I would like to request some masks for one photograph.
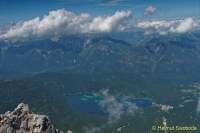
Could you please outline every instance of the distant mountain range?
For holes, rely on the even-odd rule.
[[[52,39],[31,40],[22,42],[11,43],[5,42],[0,42],[1,54],[0,67],[1,79],[18,76],[28,76],[40,73],[49,72],[81,73],[131,73],[142,76],[149,75],[161,75],[165,74],[169,75],[174,73],[182,75],[188,74],[193,76],[200,72],[200,33],[196,32],[184,34],[162,35],[155,34],[145,35],[139,31],[138,32],[122,33],[115,33],[107,35],[74,35],[63,37],[58,40]]]

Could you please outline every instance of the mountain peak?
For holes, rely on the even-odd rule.
[[[54,128],[54,127],[51,122],[47,115],[41,115],[33,114],[30,109],[28,105],[23,103],[21,103],[13,110],[15,111],[11,112],[9,111],[4,114],[1,114],[0,117],[0,133],[63,133]]]

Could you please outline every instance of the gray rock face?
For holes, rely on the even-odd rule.
[[[0,133],[63,133],[54,128],[54,127],[48,117],[44,115],[40,115],[34,114],[30,111],[29,105],[25,104],[22,103],[18,105],[16,109],[12,112],[9,111],[4,114],[1,114],[0,117]]]

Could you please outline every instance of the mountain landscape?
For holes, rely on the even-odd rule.
[[[184,89],[192,90],[196,90],[193,85],[198,83],[200,77],[198,73],[200,64],[200,60],[199,33],[197,32],[187,34],[164,36],[156,34],[148,36],[144,35],[140,37],[134,36],[137,32],[129,33],[133,36],[135,41],[119,38],[125,34],[120,33],[111,35],[92,35],[68,36],[60,40],[55,42],[51,40],[35,40],[23,43],[9,44],[1,43],[2,52],[1,68],[2,72],[0,85],[1,91],[1,113],[14,107],[20,102],[28,103],[32,106],[34,111],[47,114],[51,117],[56,126],[63,130],[72,129],[76,132],[81,132],[86,131],[93,127],[96,133],[100,128],[105,132],[110,132],[118,129],[126,120],[124,130],[131,131],[145,132],[145,130],[150,131],[152,125],[156,122],[162,123],[163,117],[168,117],[172,123],[178,123],[182,124],[187,120],[188,124],[194,123],[199,123],[199,117],[196,113],[196,106],[199,92],[193,93],[184,93]],[[95,105],[95,103],[80,103],[82,99],[86,99],[92,95],[101,95],[106,89],[108,94],[99,101],[103,101],[110,97],[116,100],[110,102],[114,107],[110,108],[105,105],[103,107]],[[139,99],[151,99],[151,107],[137,107],[132,109],[132,105],[129,105],[131,101],[126,101],[127,97]],[[118,109],[119,118],[113,118],[115,122],[109,128],[111,116],[112,117],[114,109]],[[120,107],[126,103],[131,112],[128,112]],[[71,96],[75,96],[76,102],[69,103]],[[138,125],[133,127],[129,125],[133,121],[137,121]],[[144,124],[145,121],[148,121],[147,127],[143,128],[139,126]],[[95,108],[90,110],[82,110],[84,105],[89,108]],[[139,103],[145,101],[140,101],[137,104],[146,106],[147,103]],[[98,126],[108,121],[108,125]],[[189,117],[186,112],[193,112]],[[124,99],[117,99],[118,95]],[[172,116],[176,114],[176,119]],[[190,119],[191,115],[195,118]],[[104,108],[103,111],[98,108]]]
[[[2,78],[11,77],[16,73],[22,76],[31,75],[48,72],[83,73],[112,73],[116,72],[127,73],[132,72],[136,74],[142,75],[142,73],[150,74],[159,71],[162,73],[176,73],[188,72],[190,74],[194,73],[198,73],[199,47],[199,32],[179,35],[161,36],[156,34],[147,36],[143,35],[134,37],[134,34],[139,34],[137,32],[133,33],[126,33],[133,36],[132,41],[118,37],[125,33],[115,33],[115,35],[92,35],[68,36],[56,42],[49,40],[35,40],[27,42],[6,44],[2,42],[1,45],[1,62]],[[188,68],[188,64],[195,64]],[[11,63],[15,61],[15,64]]]
[[[190,1],[170,0],[166,1],[154,0],[144,1],[146,0],[86,0],[83,2],[79,0],[55,0],[43,1],[21,0],[18,2],[12,0],[0,1],[0,115],[0,133],[59,133],[63,132],[70,133],[200,133],[200,35],[199,0],[194,0]]]

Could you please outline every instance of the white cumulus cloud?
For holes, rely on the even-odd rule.
[[[184,33],[193,29],[199,26],[199,22],[196,21],[192,18],[187,18],[183,20],[180,22],[180,23],[173,27],[171,27],[170,31],[180,33]]]
[[[101,16],[94,18],[92,22],[90,23],[89,24],[88,30],[90,30],[87,32],[110,32],[114,30],[119,31],[123,31],[128,28],[129,27],[127,27],[129,23],[128,22],[129,19],[126,18],[130,18],[132,13],[130,11],[124,12],[126,11],[117,11],[114,15],[105,17],[101,17]]]
[[[17,41],[25,39],[29,39],[31,38],[49,36],[49,37],[60,36],[68,34],[82,33],[101,32],[103,32],[122,31],[126,29],[128,24],[127,24],[129,19],[131,18],[132,14],[130,11],[118,11],[114,14],[110,16],[103,16],[91,17],[90,14],[84,13],[77,15],[75,13],[68,11],[64,9],[58,9],[60,10],[50,11],[48,15],[41,17],[43,18],[37,17],[36,18],[26,21],[17,23],[16,25],[10,27],[7,31],[2,34],[0,34],[0,39],[3,40],[8,40]]]
[[[200,29],[200,21],[198,19],[188,18],[184,18],[186,19],[176,20],[162,20],[146,21],[140,21],[135,24],[135,27],[141,28],[146,30],[149,33],[154,33],[156,32],[160,34],[165,34],[163,35],[170,33],[184,33],[192,31],[196,29]]]
[[[102,90],[100,93],[101,97],[103,98],[100,102],[100,106],[109,114],[108,123],[112,123],[116,122],[120,119],[123,114],[127,114],[131,115],[135,114],[135,112],[138,108],[135,103],[133,103],[127,99],[129,97],[124,96],[120,96],[119,100],[116,96],[115,96],[109,93],[109,90],[105,89],[107,90]]]
[[[60,9],[58,10],[50,11],[49,14],[42,17],[37,17],[33,19],[22,22],[19,22],[15,24],[10,25],[9,27],[3,28],[3,30],[0,29],[0,41],[14,42],[27,40],[35,38],[42,38],[46,37],[55,40],[57,40],[64,35],[82,33],[100,33],[109,32],[128,31],[132,31],[136,28],[143,29],[148,34],[156,32],[160,34],[165,35],[169,33],[183,33],[192,31],[200,28],[200,20],[192,18],[187,18],[180,20],[156,20],[148,21],[144,20],[140,21],[133,20],[133,16],[131,11],[116,11],[113,15],[108,15],[98,16],[94,17],[87,13],[76,14],[72,12],[68,11],[64,9]],[[154,7],[150,7],[145,10],[151,13],[155,11]]]
[[[152,6],[148,6],[145,10],[144,15],[147,16],[151,14],[156,13],[154,12],[158,9],[156,7]]]

